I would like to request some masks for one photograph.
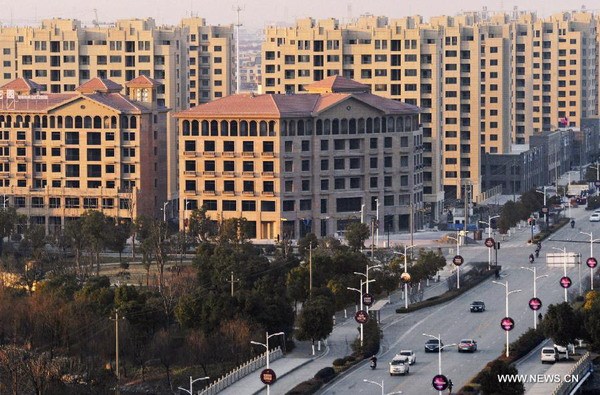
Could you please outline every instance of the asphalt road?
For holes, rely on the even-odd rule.
[[[372,371],[367,364],[347,374],[324,389],[322,394],[381,394],[379,386],[362,381],[366,379],[378,382],[384,382],[385,392],[401,391],[405,394],[421,394],[425,390],[433,392],[431,381],[434,375],[438,373],[438,353],[424,353],[423,346],[427,338],[421,334],[441,335],[444,344],[457,343],[462,338],[475,338],[478,342],[478,351],[472,354],[458,353],[455,346],[442,352],[442,372],[453,381],[455,390],[460,388],[488,362],[502,353],[506,341],[505,333],[500,326],[500,319],[505,316],[505,287],[494,284],[490,280],[446,304],[418,311],[406,316],[392,317],[383,324],[383,348],[380,354],[378,369]],[[533,313],[528,306],[528,301],[533,295],[533,273],[519,268],[523,266],[532,267],[527,258],[534,248],[526,244],[529,229],[525,229],[512,240],[503,244],[499,253],[499,264],[503,265],[502,282],[508,281],[510,290],[519,289],[523,291],[509,296],[509,314],[515,321],[515,328],[509,333],[511,342],[533,325]],[[564,290],[558,285],[563,273],[562,267],[547,267],[542,257],[546,252],[558,252],[551,247],[567,247],[568,252],[581,252],[585,258],[589,255],[589,237],[579,234],[579,231],[589,232],[593,229],[600,235],[600,223],[590,223],[587,219],[590,213],[580,209],[573,209],[572,214],[578,224],[573,230],[567,225],[552,238],[559,241],[544,241],[540,257],[535,264],[538,276],[547,274],[549,276],[537,279],[537,295],[543,302],[542,314],[550,303],[561,303],[564,299]],[[408,376],[390,377],[387,368],[388,363],[399,349],[413,349],[417,354],[417,363],[412,366]],[[484,246],[460,248],[465,260],[487,260],[487,250]],[[532,363],[521,366],[520,373],[542,373],[550,366]],[[486,302],[486,311],[482,313],[469,313],[469,302],[480,299]],[[570,268],[566,271],[573,281],[572,290],[578,290],[578,268]],[[590,272],[584,264],[581,272],[583,278]],[[576,239],[582,243],[573,243]]]

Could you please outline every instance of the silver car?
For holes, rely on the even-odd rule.
[[[405,357],[406,357],[409,364],[409,365],[413,365],[416,361],[416,354],[411,350],[401,350],[399,354],[398,355]]]
[[[390,376],[399,375],[405,375],[409,374],[409,364],[406,356],[396,355],[389,364],[389,370]]]

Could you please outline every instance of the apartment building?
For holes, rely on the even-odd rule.
[[[557,127],[560,121],[577,127],[583,117],[598,116],[598,18],[587,12],[564,13],[541,20],[533,14],[516,12],[512,17],[503,14],[490,17],[484,13],[467,13],[454,17],[433,17],[426,23],[420,16],[389,20],[385,17],[365,16],[343,26],[335,19],[320,20],[306,19],[298,20],[295,27],[270,27],[266,29],[262,51],[263,93],[301,92],[306,85],[331,75],[341,75],[370,86],[374,94],[420,106],[424,145],[424,185],[425,201],[431,205],[434,214],[440,215],[444,198],[462,197],[466,187],[475,199],[482,193],[481,157],[485,153],[508,153],[512,144],[526,144],[532,134]]]
[[[258,239],[297,238],[311,232],[324,237],[345,229],[350,222],[363,220],[366,224],[378,217],[380,231],[408,229],[412,207],[414,228],[421,228],[423,200],[423,134],[418,122],[418,107],[370,94],[368,86],[335,75],[305,86],[305,93],[294,94],[234,95],[176,113],[180,130],[180,193],[185,202],[180,218],[181,224],[193,209],[204,206],[212,220],[245,217],[249,223],[251,236]]]
[[[160,83],[145,76],[140,76],[126,83],[127,97],[121,94],[122,86],[110,80],[95,77],[76,88],[74,92],[58,93],[44,93],[40,85],[28,79],[18,78],[0,87],[0,194],[4,199],[3,205],[15,207],[18,213],[27,216],[29,223],[44,225],[49,233],[58,230],[71,218],[77,218],[87,209],[99,210],[110,216],[131,220],[140,215],[159,216],[167,193],[167,154],[166,139],[167,109],[157,99]]]
[[[113,25],[86,27],[79,20],[57,19],[42,20],[41,27],[0,27],[0,55],[3,68],[0,74],[0,85],[19,77],[33,79],[40,85],[43,92],[54,93],[74,92],[78,86],[93,78],[110,79],[119,84],[123,84],[139,76],[146,76],[159,82],[156,99],[158,104],[176,112],[193,105],[227,95],[231,92],[232,70],[231,66],[232,36],[232,27],[207,26],[203,18],[185,18],[179,26],[157,26],[152,18],[119,20]],[[168,199],[177,198],[177,142],[175,120],[169,119],[167,123],[168,173]]]

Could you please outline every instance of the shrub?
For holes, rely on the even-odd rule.
[[[536,330],[531,328],[524,333],[515,341],[510,345],[511,352],[510,356],[512,360],[516,360],[522,357],[528,353],[543,341],[545,338],[541,330],[540,329]]]
[[[346,363],[352,363],[356,362],[357,358],[353,355],[351,355],[344,357],[345,364]]]
[[[346,364],[345,358],[338,358],[334,360],[332,364],[334,367],[343,366]]]
[[[320,380],[324,383],[328,382],[334,378],[336,374],[335,370],[331,367],[325,367],[318,371],[314,376],[314,378]]]
[[[323,383],[322,381],[314,378],[303,382],[299,384],[291,390],[286,393],[286,395],[310,395],[315,393],[319,390]]]

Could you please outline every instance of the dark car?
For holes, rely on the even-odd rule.
[[[441,343],[436,339],[429,339],[425,344],[424,349],[425,347],[425,352],[438,352],[440,349],[440,347],[443,347],[443,343]]]
[[[471,303],[470,307],[470,311],[473,312],[484,312],[485,310],[485,303],[482,301],[475,301]]]

